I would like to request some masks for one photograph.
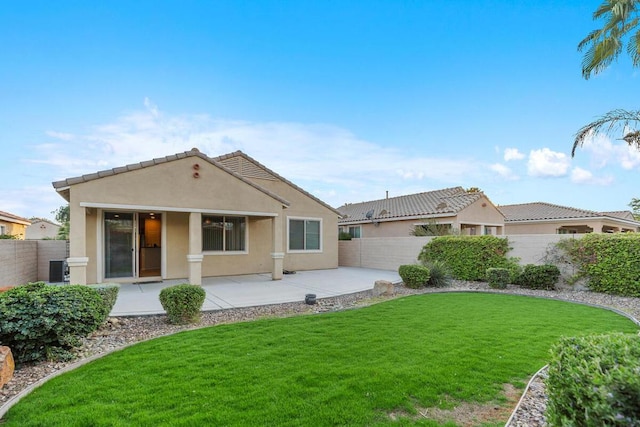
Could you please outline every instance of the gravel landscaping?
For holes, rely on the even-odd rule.
[[[564,290],[560,291],[551,291],[529,290],[511,286],[504,290],[490,289],[486,283],[454,281],[448,288],[409,289],[401,285],[396,285],[394,297],[374,297],[372,291],[368,291],[330,298],[318,299],[316,305],[308,305],[301,302],[221,310],[203,313],[202,320],[198,325],[184,326],[167,325],[165,315],[110,318],[106,324],[88,338],[84,339],[81,347],[76,350],[77,358],[69,362],[45,362],[24,366],[16,370],[13,379],[0,390],[0,415],[3,406],[26,389],[53,374],[58,373],[83,360],[113,351],[138,342],[180,331],[225,323],[230,323],[268,317],[281,317],[340,310],[363,306],[399,296],[448,291],[472,291],[516,294],[579,302],[604,307],[612,308],[635,318],[640,319],[640,302],[639,298],[618,297],[585,291]],[[546,426],[544,413],[546,406],[546,398],[543,380],[545,371],[533,379],[518,408],[510,421],[509,426]]]

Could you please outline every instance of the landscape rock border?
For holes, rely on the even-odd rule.
[[[169,325],[164,315],[141,316],[111,318],[95,333],[83,340],[82,346],[76,350],[77,360],[69,362],[47,362],[21,367],[15,370],[13,380],[0,390],[0,418],[23,397],[50,379],[112,353],[142,341],[169,335],[183,331],[221,324],[255,320],[267,317],[283,317],[343,310],[372,304],[403,296],[431,293],[456,292],[475,292],[500,293],[551,299],[584,304],[614,311],[631,319],[637,324],[640,316],[640,298],[619,297],[582,290],[541,291],[525,289],[510,285],[505,289],[491,289],[485,282],[452,281],[449,287],[410,289],[395,283],[393,296],[375,296],[373,290],[327,298],[318,299],[316,305],[306,305],[304,301],[261,306],[227,309],[205,312],[197,325]],[[508,426],[524,426],[533,427],[546,425],[543,415],[546,397],[543,382],[544,370],[540,370],[530,381],[512,414]]]

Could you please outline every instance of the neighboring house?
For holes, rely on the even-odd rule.
[[[26,228],[25,240],[57,239],[58,234],[58,230],[60,229],[60,225],[54,223],[46,219],[40,218],[30,218],[31,225]]]
[[[56,191],[70,203],[70,282],[79,284],[118,281],[144,281],[187,278],[189,283],[201,284],[202,277],[262,273],[270,273],[274,280],[281,279],[284,271],[338,268],[337,223],[339,212],[240,151],[214,158],[209,157],[194,148],[190,151],[52,183]]]
[[[467,192],[461,186],[444,189],[365,202],[346,204],[338,208],[343,217],[338,221],[341,232],[349,233],[353,238],[366,237],[391,237],[410,236],[415,226],[431,228],[435,226],[442,230],[465,235],[483,235],[487,234],[502,235],[504,226],[504,216],[482,192]]]
[[[0,211],[0,235],[7,235],[14,236],[15,238],[23,240],[25,237],[26,228],[31,224],[29,220],[7,212]]]
[[[505,216],[505,229],[507,235],[520,234],[574,234],[595,233],[640,232],[640,222],[635,220],[632,213],[627,211],[605,212],[598,212],[540,202],[498,206]]]

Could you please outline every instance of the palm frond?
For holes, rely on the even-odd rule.
[[[629,39],[626,51],[631,55],[634,65],[640,64],[640,56],[638,47],[640,43],[633,40],[640,36],[640,32],[632,33],[640,24],[637,16],[640,0],[605,0],[596,10],[593,15],[594,20],[605,19],[602,28],[590,32],[578,45],[578,51],[586,50],[582,63],[582,74],[585,79],[589,79],[593,75],[598,74],[610,65],[615,58],[621,53],[625,40]]]
[[[571,154],[572,158],[575,156],[575,152],[578,147],[582,147],[587,138],[598,133],[612,134],[616,130],[622,129],[624,131],[631,123],[640,124],[640,111],[629,111],[621,109],[617,109],[609,112],[592,122],[580,128],[576,134]],[[640,131],[630,130],[621,139],[630,145],[640,149]]]

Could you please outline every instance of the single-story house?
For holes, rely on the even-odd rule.
[[[109,282],[144,281],[186,278],[191,284],[201,284],[203,277],[263,273],[270,273],[274,280],[281,279],[284,271],[338,268],[337,223],[339,212],[325,203],[240,151],[212,158],[194,148],[186,152],[55,182],[53,187],[70,205],[70,256],[67,260],[70,272],[70,282],[79,284]]]
[[[338,222],[340,231],[350,234],[352,238],[369,237],[398,237],[411,235],[416,227],[422,227],[428,230],[439,229],[443,234],[449,232],[467,235],[502,235],[504,227],[504,216],[482,192],[468,192],[461,187],[449,188],[358,203],[350,203],[337,208],[342,215]]]
[[[25,239],[28,240],[55,239],[57,238],[59,230],[61,226],[46,219],[42,218],[30,218],[31,225],[26,228]]]
[[[635,220],[632,213],[628,211],[598,212],[541,202],[498,206],[505,216],[505,229],[507,235],[522,234],[574,234],[595,233],[640,232],[640,222]]]
[[[12,236],[15,238],[23,240],[25,237],[26,229],[31,223],[28,219],[6,212],[0,210],[0,235],[8,236]]]

